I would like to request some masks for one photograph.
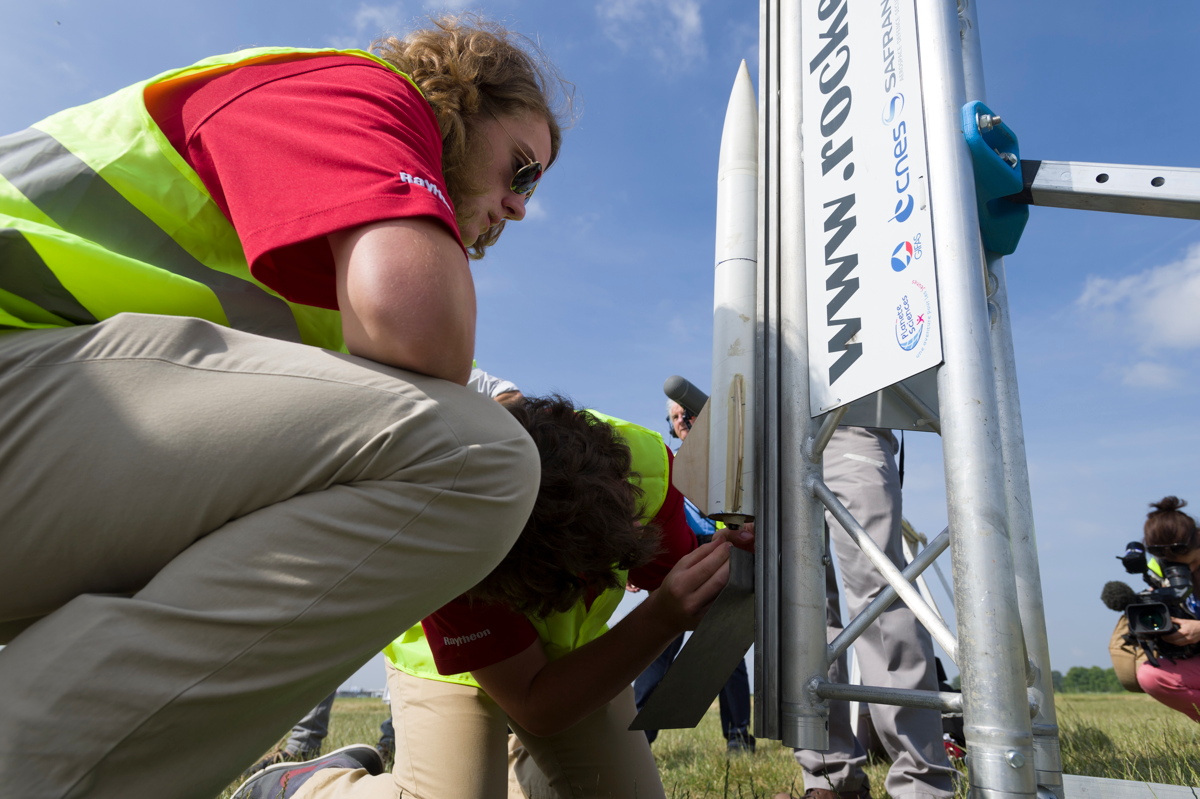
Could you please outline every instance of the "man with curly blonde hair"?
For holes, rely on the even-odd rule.
[[[475,294],[467,257],[481,257],[509,220],[520,220],[542,173],[557,157],[561,137],[550,93],[557,79],[516,36],[477,18],[442,18],[426,30],[378,43],[376,52],[263,48],[224,55],[170,71],[0,138],[0,542],[0,783],[10,796],[162,797],[215,795],[294,721],[403,630],[477,583],[507,554],[530,512],[538,486],[538,455],[528,435],[499,405],[465,388],[475,346]]]

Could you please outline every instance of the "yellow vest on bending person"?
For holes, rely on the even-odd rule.
[[[597,419],[610,425],[629,447],[632,458],[630,482],[642,490],[640,516],[643,523],[651,521],[663,506],[668,490],[669,464],[667,451],[661,435],[638,425],[591,410],[585,412]],[[535,629],[549,659],[554,660],[584,645],[607,631],[607,623],[625,593],[621,587],[603,591],[589,605],[581,602],[566,612],[552,614],[544,618],[528,618]],[[384,649],[384,655],[394,667],[413,676],[480,687],[469,672],[455,675],[439,675],[421,624],[416,624]],[[617,570],[619,582],[624,583],[626,573]]]
[[[196,174],[172,146],[146,109],[146,90],[242,66],[338,54],[370,58],[412,81],[381,59],[361,51],[261,48],[208,58],[192,66],[169,71],[88,104],[58,112],[25,130],[0,139],[0,327],[32,329],[91,324],[124,311],[197,317],[248,332],[335,349],[343,349],[340,315],[335,311],[288,302],[251,276],[238,235]]]

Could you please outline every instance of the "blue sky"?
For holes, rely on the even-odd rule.
[[[707,388],[710,354],[716,159],[725,104],[740,59],[747,59],[757,84],[757,2],[706,0],[606,0],[595,2],[496,0],[482,10],[536,39],[574,87],[577,119],[522,224],[513,225],[487,259],[474,267],[479,297],[478,362],[490,371],[516,381],[528,394],[561,391],[588,405],[665,432],[661,382],[676,372]],[[1200,425],[1200,226],[1196,222],[1034,208],[1021,246],[1006,260],[1053,667],[1108,665],[1106,645],[1115,617],[1097,599],[1104,581],[1125,578],[1114,556],[1139,534],[1148,502],[1172,493],[1191,500],[1200,512]],[[1200,5],[1188,0],[1149,3],[1012,1],[981,4],[979,14],[989,104],[1017,132],[1025,158],[1198,167],[1194,34],[1200,27]],[[220,52],[256,45],[362,46],[384,30],[403,32],[427,13],[480,6],[408,0],[394,4],[304,0],[181,4],[128,0],[0,0],[0,73],[8,77],[0,106],[0,133],[15,131],[60,108],[90,100],[154,73]],[[918,529],[934,534],[946,524],[940,441],[927,433],[907,435],[906,515]],[[381,685],[376,668],[355,681]]]

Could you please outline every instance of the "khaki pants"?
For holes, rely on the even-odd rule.
[[[510,720],[492,699],[474,687],[413,677],[388,666],[388,682],[397,741],[394,774],[368,778],[363,770],[325,770],[317,772],[297,793],[295,799],[553,799],[663,799],[664,792],[648,742],[643,732],[627,730],[636,713],[630,687],[607,705],[559,735],[535,737]]]
[[[531,440],[499,405],[462,387],[311,347],[245,334],[195,319],[127,314],[88,327],[0,333],[0,643],[0,742],[0,794],[23,797],[213,797],[306,712],[403,630],[479,581],[508,551],[533,506],[539,461]]]

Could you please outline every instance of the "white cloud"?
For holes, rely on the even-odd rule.
[[[706,56],[700,0],[601,0],[596,7],[596,12],[606,36],[624,53],[646,52],[668,72],[680,72],[704,60]]]
[[[537,199],[530,199],[525,206],[525,214],[524,221],[541,221],[547,219],[549,215],[544,205]]]
[[[1117,279],[1089,276],[1077,305],[1103,325],[1122,332],[1125,336],[1140,344],[1145,351],[1152,352],[1164,349],[1187,350],[1200,348],[1200,244],[1193,244],[1180,261],[1149,269],[1135,275]]]
[[[339,48],[366,48],[371,41],[385,33],[396,31],[402,22],[407,20],[404,4],[374,5],[362,3],[349,21],[348,27],[354,32],[329,37],[329,41],[332,46]]]
[[[1150,361],[1141,361],[1123,369],[1122,382],[1127,386],[1144,389],[1164,389],[1177,387],[1182,384],[1184,375],[1181,370],[1166,364]]]

